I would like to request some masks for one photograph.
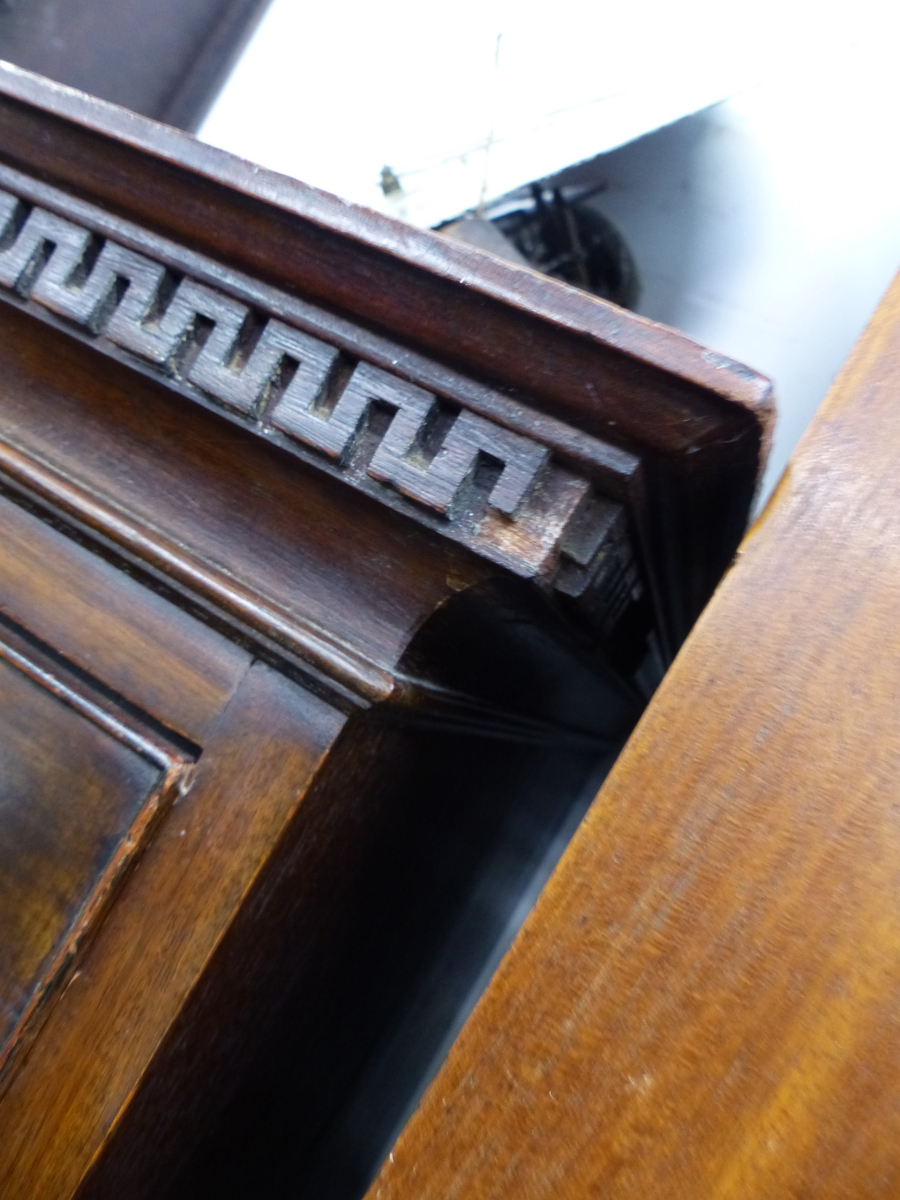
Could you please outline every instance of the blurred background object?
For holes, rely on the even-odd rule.
[[[0,0],[0,58],[166,123],[192,131],[203,118],[264,10],[269,0],[32,0]]]
[[[639,291],[634,262],[627,245],[615,227],[596,207],[589,204],[597,188],[579,189],[546,188],[533,183],[525,192],[439,227],[440,232],[583,289],[626,308],[635,309]]]
[[[723,5],[716,0],[683,0],[677,5],[648,0],[628,5],[564,0],[552,6],[496,0],[461,0],[449,7],[406,0],[307,7],[290,0],[274,0],[203,127],[200,136],[252,160],[422,226],[434,226],[530,182],[611,149],[728,96],[758,79],[771,39],[765,21],[765,5]]]

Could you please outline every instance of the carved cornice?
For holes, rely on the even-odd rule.
[[[602,596],[606,623],[636,584],[621,500],[635,491],[640,467],[635,456],[522,406],[503,395],[333,315],[11,169],[0,166],[0,285],[4,299],[24,306],[194,401],[215,409],[245,427],[508,569],[572,596]]]

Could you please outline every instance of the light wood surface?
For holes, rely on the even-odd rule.
[[[430,1200],[581,1197],[716,1200],[893,1197],[900,1191],[900,350],[900,280],[886,298],[792,460],[788,473],[655,697],[532,916],[371,1190],[370,1200]]]

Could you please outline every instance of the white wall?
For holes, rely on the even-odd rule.
[[[343,0],[338,4],[311,5],[295,0],[274,0],[201,129],[201,137],[231,151],[355,201],[392,212],[422,225],[433,225],[519,185],[616,146],[733,93],[753,77],[772,49],[758,11],[780,7],[783,0],[757,0],[755,9],[723,0],[558,0],[548,7],[544,0],[456,0],[451,6],[427,0]],[[378,183],[386,164],[400,180],[403,194],[386,199]]]

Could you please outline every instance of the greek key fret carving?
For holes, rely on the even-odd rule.
[[[71,281],[77,278],[87,244],[86,239],[81,248],[81,259],[74,259],[75,240],[71,238],[66,244],[58,243],[48,259],[47,268],[36,280],[31,290],[31,299],[97,333],[112,311],[111,327],[104,332],[110,339],[131,349],[139,345],[144,350],[149,350],[129,328],[131,322],[143,316],[157,294],[166,272],[164,268],[132,252],[111,243],[105,245],[88,276],[74,287]],[[45,287],[45,276],[50,276]],[[124,296],[118,291],[124,287]]]
[[[255,424],[323,455],[348,482],[398,505],[412,501],[411,516],[430,512],[448,535],[523,575],[554,573],[563,556],[572,557],[565,536],[575,519],[582,525],[590,508],[591,484],[554,461],[544,446],[367,362],[350,362],[337,348],[198,280],[176,273],[153,259],[40,207],[30,207],[10,192],[0,191],[0,286],[89,332],[98,347],[115,345],[163,372],[170,385],[189,395],[207,397]]]
[[[184,280],[179,286],[161,323],[160,328],[171,319],[177,345],[179,338],[183,343],[196,334],[198,317],[211,321],[214,325],[188,373],[188,379],[206,391],[238,407],[251,408],[257,396],[249,397],[246,403],[242,405],[243,393],[236,385],[244,373],[231,370],[232,351],[236,348],[241,331],[249,316],[246,306],[203,285],[190,280]]]
[[[364,367],[362,365],[356,369],[349,385],[345,388],[331,411],[317,411],[315,405],[318,394],[313,386],[298,390],[291,385],[271,412],[271,419],[274,426],[335,458],[346,460],[354,439],[368,413],[370,402],[368,397],[352,382]]]
[[[33,208],[12,243],[0,255],[0,284],[26,294],[38,272],[43,286],[41,301],[50,307],[64,289],[65,282],[75,271],[84,258],[91,236],[89,232],[51,213]],[[4,225],[4,234],[15,222],[21,204],[16,198],[4,193],[0,205],[0,217]]]
[[[549,458],[546,449],[466,411],[460,413],[448,431],[439,450],[430,463],[419,465],[414,458],[417,439],[434,403],[434,397],[428,397],[429,403],[416,419],[395,419],[379,446],[369,467],[369,475],[393,485],[405,494],[445,514],[451,514],[454,504],[463,503],[467,484],[472,481],[480,459],[487,458],[501,464],[501,472],[488,497],[489,505],[508,515],[514,515]]]
[[[217,346],[213,348],[214,335],[210,337],[189,375],[190,381],[228,404],[245,411],[252,411],[286,361],[294,367],[294,374],[276,407],[286,432],[294,432],[287,425],[288,414],[295,408],[303,409],[311,404],[319,395],[338,355],[334,348],[273,318],[268,321],[245,365],[226,366]],[[233,340],[228,353],[233,353],[235,345]]]

